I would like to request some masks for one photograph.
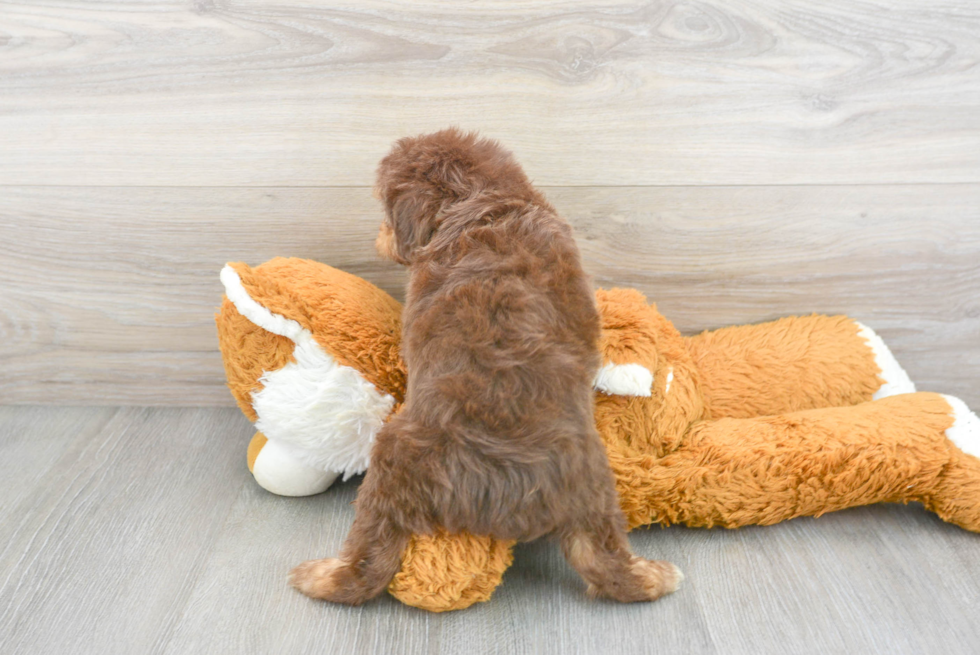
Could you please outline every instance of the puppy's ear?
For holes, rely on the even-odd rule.
[[[438,204],[425,193],[415,190],[402,192],[395,201],[390,212],[390,218],[395,237],[395,246],[399,257],[406,261],[411,261],[413,254],[419,249],[427,245],[438,227],[436,219]]]

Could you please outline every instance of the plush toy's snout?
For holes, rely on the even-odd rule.
[[[249,470],[261,487],[276,495],[297,497],[315,495],[326,491],[340,475],[340,471],[326,471],[307,464],[300,458],[292,455],[287,448],[276,442],[272,442],[260,432],[256,432],[249,444],[247,452],[247,461]]]

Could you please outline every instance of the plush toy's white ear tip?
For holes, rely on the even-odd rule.
[[[324,471],[307,465],[291,454],[287,448],[275,441],[269,440],[264,445],[256,457],[252,472],[258,484],[271,493],[283,496],[297,497],[315,495],[326,491],[339,476],[339,472]]]
[[[295,321],[274,313],[254,300],[245,288],[239,275],[230,264],[226,264],[220,272],[220,279],[225,289],[225,295],[235,306],[239,313],[253,323],[270,332],[296,341],[305,330]]]

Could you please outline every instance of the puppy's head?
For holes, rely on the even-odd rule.
[[[433,133],[399,140],[379,165],[375,194],[384,204],[385,218],[375,245],[382,256],[406,265],[412,262],[417,252],[428,244],[446,219],[445,210],[452,204],[479,194],[492,194],[520,197],[536,195],[525,174],[510,153],[494,141],[452,128]]]

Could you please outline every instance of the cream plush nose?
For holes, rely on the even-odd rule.
[[[340,472],[326,471],[309,466],[291,452],[289,447],[268,439],[261,433],[256,433],[248,447],[248,462],[249,468],[258,484],[273,494],[295,497],[315,495],[326,491],[339,476]]]

